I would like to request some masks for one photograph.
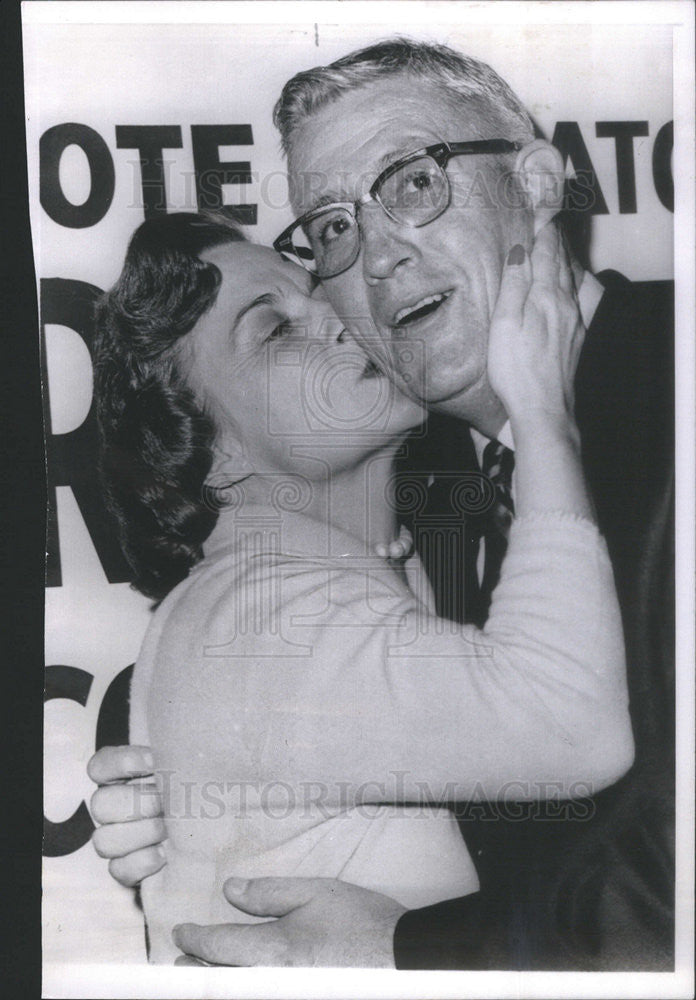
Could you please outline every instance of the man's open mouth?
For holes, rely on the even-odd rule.
[[[435,312],[451,295],[451,290],[440,293],[436,293],[423,297],[414,303],[399,310],[395,315],[392,324],[393,327],[402,328],[417,322],[425,318]]]

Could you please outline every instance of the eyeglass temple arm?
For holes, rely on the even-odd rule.
[[[500,154],[518,151],[523,148],[523,142],[501,139],[491,139],[487,140],[472,140],[461,142],[443,143],[450,153],[483,153]]]

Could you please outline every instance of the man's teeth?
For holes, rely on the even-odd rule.
[[[438,306],[449,296],[444,293],[437,293],[437,294],[426,296],[413,305],[402,309],[397,312],[394,321],[394,325],[402,325],[404,322],[415,318],[415,314],[422,312],[426,313],[432,311],[429,307],[434,306]]]

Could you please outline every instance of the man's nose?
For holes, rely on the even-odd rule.
[[[392,276],[396,271],[414,261],[418,255],[418,248],[412,240],[416,230],[392,221],[379,206],[363,206],[360,220],[364,279],[368,285],[375,285],[381,280]]]

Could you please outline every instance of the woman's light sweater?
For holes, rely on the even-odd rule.
[[[131,742],[152,745],[167,822],[167,866],[142,885],[153,962],[174,961],[170,930],[178,922],[253,921],[226,903],[221,886],[228,876],[311,875],[338,877],[388,894],[412,908],[477,890],[477,875],[447,803],[475,799],[530,799],[591,794],[616,780],[631,765],[633,748],[628,709],[621,623],[606,546],[592,523],[563,513],[529,515],[514,521],[500,580],[484,630],[436,618],[424,573],[411,564],[407,581],[385,561],[369,557],[322,556],[321,526],[298,514],[283,515],[282,526],[226,512],[212,536],[204,560],[155,612],[134,673],[131,697]]]

